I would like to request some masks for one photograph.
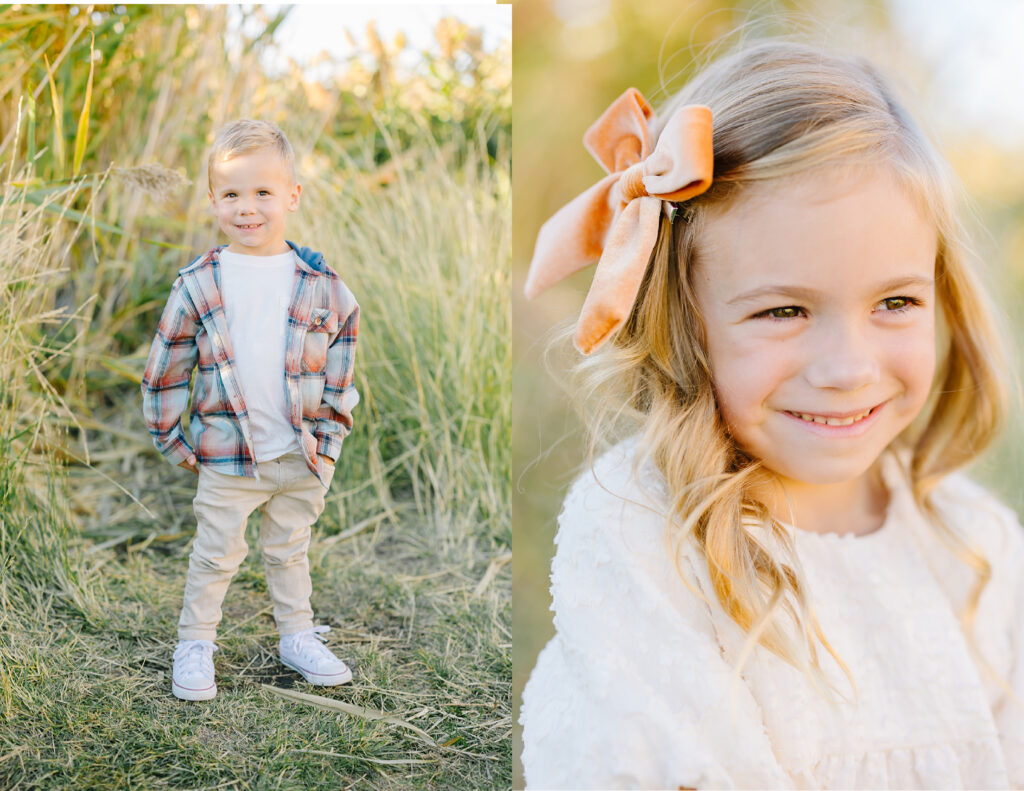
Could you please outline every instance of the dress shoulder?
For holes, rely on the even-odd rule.
[[[1024,535],[1017,514],[988,490],[960,471],[947,476],[938,485],[932,494],[932,501],[945,522],[966,539],[979,545],[990,559],[1006,557],[1008,553],[1019,556],[1024,550]]]
[[[523,761],[528,787],[563,788],[762,787],[782,787],[786,784],[769,746],[759,708],[742,681],[733,685],[734,674],[722,657],[708,606],[685,565],[674,562],[665,498],[657,473],[644,465],[634,440],[615,447],[580,475],[570,489],[561,512],[551,576],[556,635],[542,653],[525,691],[521,720],[525,728]]]
[[[682,578],[693,581],[687,544],[676,548],[669,520],[669,505],[666,486],[659,472],[643,458],[638,437],[614,446],[580,474],[570,488],[559,515],[551,577],[556,625],[562,612],[575,605],[589,588],[602,597],[614,592],[615,600],[601,604],[604,608],[622,606],[635,613],[638,608],[668,608],[680,622],[706,640],[715,640],[710,612],[700,590],[687,585]]]
[[[599,457],[578,475],[568,491],[558,518],[558,529],[555,541],[560,555],[575,547],[575,542],[583,542],[599,550],[611,552],[627,551],[629,561],[638,561],[648,552],[663,558],[668,534],[670,506],[665,482],[661,475],[641,453],[639,438],[632,438],[617,445]]]

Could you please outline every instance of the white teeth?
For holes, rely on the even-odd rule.
[[[848,426],[863,419],[869,415],[872,410],[868,410],[860,414],[845,418],[833,418],[801,413],[790,412],[806,422],[813,422],[826,425],[835,426]]]

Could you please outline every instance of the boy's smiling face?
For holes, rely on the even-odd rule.
[[[285,241],[285,223],[287,212],[297,210],[302,186],[295,183],[291,170],[284,159],[273,149],[260,149],[215,161],[211,175],[212,192],[208,193],[213,211],[223,232],[228,236],[230,243],[227,248],[230,252],[258,256],[267,256],[285,253],[290,249]]]

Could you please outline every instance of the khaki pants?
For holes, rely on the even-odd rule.
[[[306,465],[301,452],[295,451],[271,461],[259,462],[260,480],[220,473],[200,464],[196,497],[193,502],[197,525],[196,537],[190,558],[183,605],[178,626],[178,638],[215,640],[217,627],[222,617],[221,606],[230,581],[246,556],[248,548],[244,536],[247,518],[257,508],[261,509],[260,546],[276,624],[280,635],[292,634],[313,626],[313,614],[310,605],[311,586],[307,553],[311,527],[324,509],[326,489]]]

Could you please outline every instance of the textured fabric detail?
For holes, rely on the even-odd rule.
[[[858,538],[794,531],[797,551],[823,631],[855,677],[859,698],[855,703],[844,673],[819,645],[819,657],[830,681],[850,698],[833,711],[802,674],[758,645],[733,688],[733,671],[746,635],[723,611],[710,585],[706,562],[693,541],[683,542],[679,567],[696,592],[685,584],[670,556],[665,483],[652,467],[636,464],[640,442],[634,438],[606,454],[572,486],[561,513],[551,576],[556,633],[539,657],[522,697],[523,759],[527,788],[1024,788],[1024,713],[972,656],[956,613],[970,587],[974,573],[947,551],[918,510],[896,456],[883,455],[882,473],[891,498],[883,528]],[[975,631],[982,654],[1024,701],[1024,593],[1024,540],[1015,514],[965,477],[954,474],[941,483],[932,500],[945,519],[985,553],[994,575],[981,601]]]

